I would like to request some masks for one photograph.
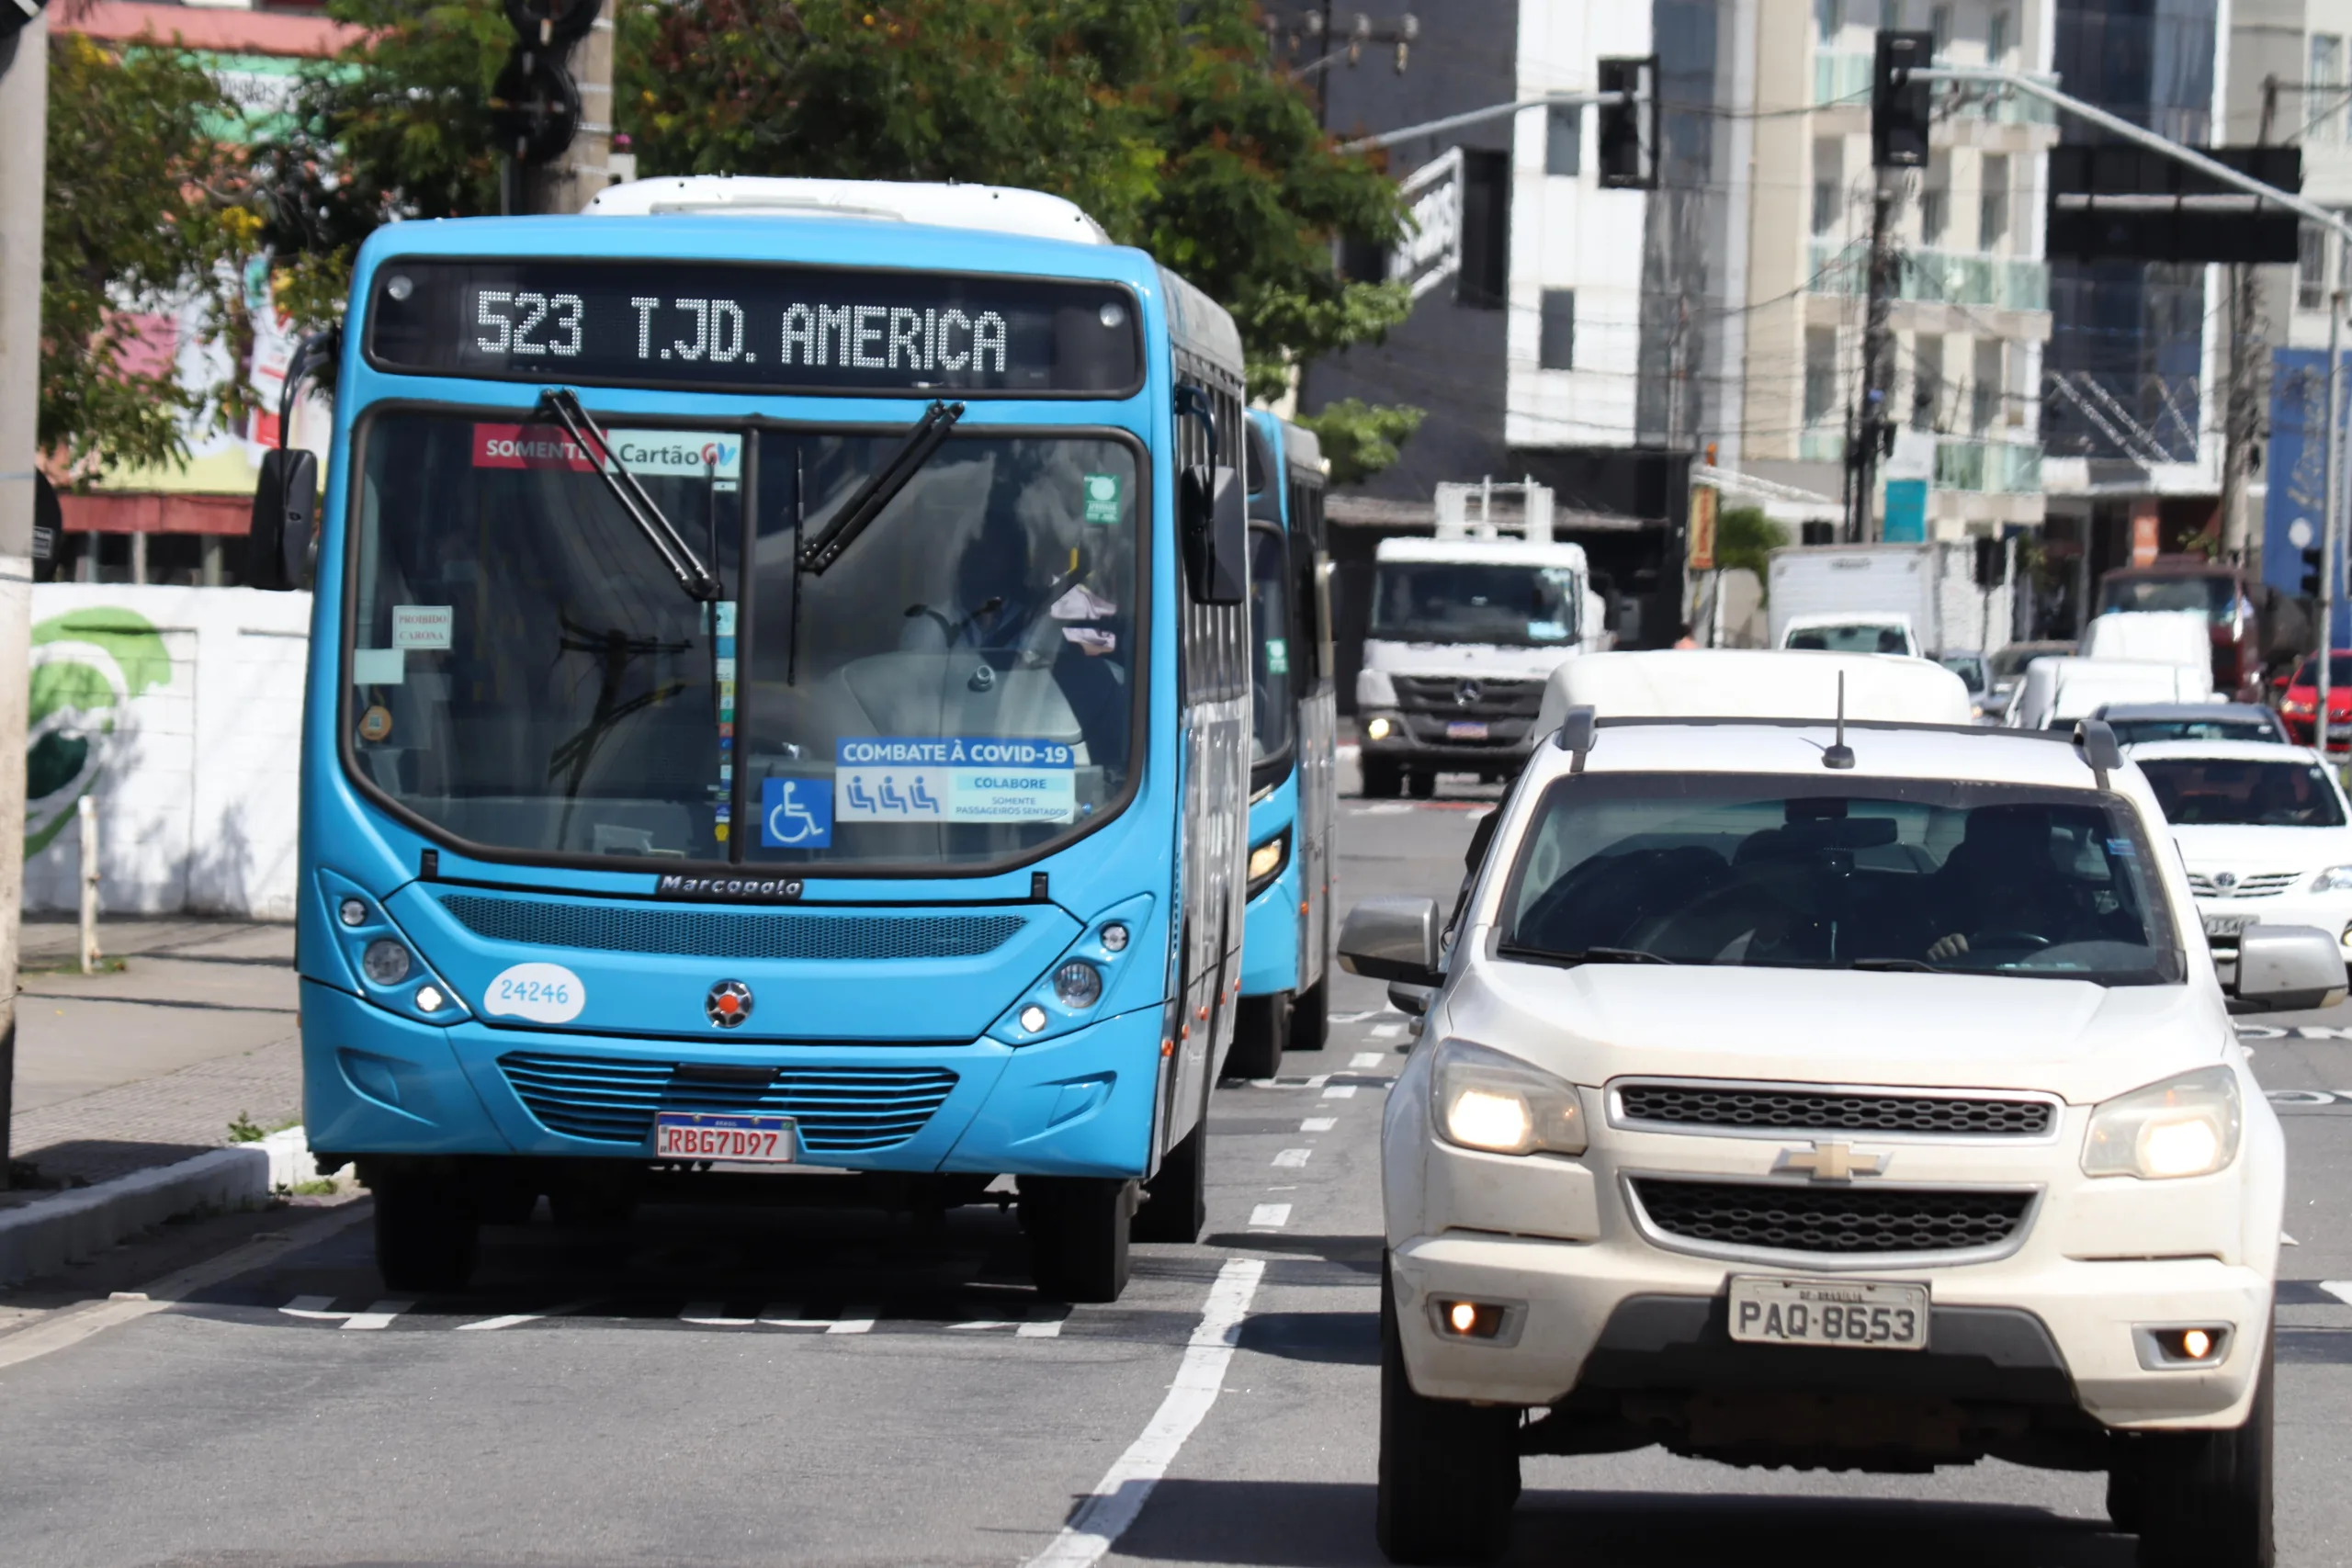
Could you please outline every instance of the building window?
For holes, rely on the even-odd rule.
[[[1548,109],[1545,173],[1551,175],[1575,177],[1581,173],[1581,133],[1584,110],[1581,107],[1555,106]]]
[[[1456,302],[1473,308],[1498,310],[1505,308],[1508,291],[1510,176],[1509,154],[1498,151],[1467,150],[1464,151],[1462,262],[1456,283]]]
[[[1996,339],[1985,339],[1975,342],[1971,393],[1971,428],[1973,434],[1983,435],[1996,421],[2002,402],[2004,343]]]
[[[1938,4],[1929,8],[1929,31],[1931,35],[1933,54],[1939,58],[1947,53],[1951,40],[1951,6],[1947,4]]]
[[[1804,423],[1810,426],[1826,422],[1835,412],[1838,405],[1838,335],[1835,328],[1808,328],[1804,337]]]
[[[1836,138],[1818,139],[1814,142],[1811,231],[1815,236],[1827,235],[1838,228],[1844,213],[1843,140]]]
[[[1544,369],[1566,370],[1573,367],[1575,330],[1575,290],[1546,289],[1542,296],[1539,354],[1539,367]]]
[[[1825,48],[1833,46],[1845,25],[1843,0],[1815,0],[1815,12],[1820,45]]]
[[[1905,0],[1882,0],[1880,17],[1880,26],[1883,30],[1897,31],[1904,30]]]
[[[2315,225],[2305,223],[2300,229],[2296,304],[2300,310],[2317,310],[2325,307],[2327,291],[2326,265],[2326,232]]]
[[[1979,230],[1978,247],[1990,252],[1997,247],[2008,233],[2010,204],[2009,177],[2009,158],[2005,154],[1986,153],[1981,161]]]
[[[1935,246],[1942,242],[1950,219],[1950,164],[1947,155],[1932,152],[1921,189],[1920,205],[1921,235],[1924,244]]]
[[[2305,114],[2309,123],[2306,140],[2317,141],[2335,141],[2342,139],[2343,114],[2340,91],[2345,82],[2343,39],[2338,35],[2313,34],[2310,40],[2310,60],[2305,98]]]
[[[1943,340],[1940,335],[1920,334],[1915,338],[1911,425],[1916,430],[1931,431],[1937,428],[1942,390]]]
[[[1989,17],[1986,44],[1987,63],[1997,66],[2004,64],[2009,47],[2010,13],[2006,10],[1995,10]]]

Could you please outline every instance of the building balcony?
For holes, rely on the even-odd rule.
[[[2042,311],[2049,310],[2049,267],[2046,262],[1995,254],[1917,249],[1900,255],[1895,299],[1917,302],[1977,306],[1999,310]],[[1814,240],[1809,252],[1810,292],[1860,298],[1867,293],[1869,256],[1866,248],[1829,240]]]
[[[2039,444],[2013,443],[1954,437],[1939,437],[1937,442],[1932,489],[2002,494],[2033,493],[2041,491],[2042,447]]]

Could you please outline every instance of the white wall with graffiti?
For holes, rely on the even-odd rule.
[[[296,897],[299,749],[311,595],[243,590],[59,583],[34,586],[24,908],[30,912],[76,908],[81,869],[76,806],[85,794],[97,801],[102,908],[112,913],[203,913],[290,920]]]

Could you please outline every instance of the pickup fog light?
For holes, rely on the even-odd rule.
[[[368,977],[379,985],[388,987],[399,985],[408,977],[413,965],[412,955],[401,942],[387,938],[379,938],[368,945],[362,955],[362,966]]]
[[[2314,877],[2308,891],[2318,893],[2352,890],[2352,865],[2340,865],[2323,870]]]
[[[1084,1010],[1093,1006],[1102,995],[1102,973],[1091,964],[1079,960],[1074,960],[1062,965],[1056,973],[1053,983],[1057,997],[1065,1005],[1074,1010]]]
[[[1437,1130],[1449,1141],[1465,1147],[1519,1156],[1541,1150],[1567,1155],[1583,1154],[1588,1143],[1576,1088],[1514,1057],[1468,1042],[1448,1039],[1440,1046],[1433,1070]]]
[[[1374,740],[1385,739],[1393,732],[1394,727],[1389,719],[1376,716],[1371,719],[1365,727],[1365,733],[1368,739]]]
[[[2162,1179],[2200,1176],[2224,1168],[2235,1159],[2242,1133],[2242,1106],[2235,1077],[2227,1067],[2215,1066],[2183,1075],[2102,1103],[2093,1113],[2081,1162],[2085,1174],[2095,1177],[2120,1175]]]
[[[1506,1313],[1501,1307],[1489,1303],[1453,1300],[1433,1301],[1434,1314],[1442,1330],[1452,1337],[1489,1339],[1496,1338],[1502,1327]]]

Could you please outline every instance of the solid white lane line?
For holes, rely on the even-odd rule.
[[[794,1328],[829,1328],[835,1319],[801,1317],[799,1303],[771,1303],[761,1310],[758,1320],[762,1325]]]
[[[1393,1015],[1396,1010],[1385,1007],[1358,1011],[1330,1015],[1328,1021],[1336,1024],[1349,1024]]]
[[[506,1314],[456,1325],[457,1331],[496,1331],[547,1318],[567,1315],[579,1311],[590,1303],[585,1302],[573,1302],[553,1306],[540,1313]]]
[[[1301,1123],[1301,1132],[1308,1134],[1319,1134],[1333,1130],[1337,1126],[1336,1118],[1329,1117],[1306,1118]]]
[[[1145,1430],[1105,1474],[1051,1544],[1024,1568],[1091,1568],[1136,1519],[1152,1491],[1215,1403],[1264,1267],[1263,1260],[1236,1258],[1223,1265],[1169,1393]]]
[[[1306,1166],[1311,1154],[1310,1150],[1303,1148],[1281,1150],[1275,1156],[1272,1164],[1278,1168],[1297,1168]]]
[[[1326,1087],[1323,1090],[1321,1099],[1329,1100],[1342,1100],[1353,1098],[1358,1090],[1353,1085],[1334,1085]]]
[[[976,1320],[948,1325],[951,1330],[974,1331],[999,1330],[1019,1326],[1012,1320]]]
[[[301,1295],[278,1309],[282,1314],[311,1319],[340,1319],[347,1317],[347,1314],[333,1311],[334,1296]]]
[[[826,1334],[842,1335],[868,1333],[875,1327],[876,1309],[870,1306],[853,1306],[846,1309],[842,1318],[831,1324],[825,1330]]]
[[[692,1302],[684,1306],[677,1315],[679,1321],[704,1326],[749,1326],[756,1322],[756,1318],[726,1315],[724,1302]]]
[[[342,1325],[343,1329],[363,1331],[385,1329],[401,1314],[415,1304],[413,1301],[402,1299],[387,1299],[374,1302],[367,1311],[351,1314]]]
[[[1377,1052],[1368,1052],[1352,1055],[1350,1065],[1351,1069],[1377,1068],[1386,1065],[1388,1058],[1385,1054]]]
[[[1035,1318],[1020,1325],[1016,1330],[1017,1337],[1058,1337],[1062,1331],[1067,1314],[1058,1314],[1049,1318]]]
[[[2352,1304],[2352,1280],[2325,1280],[2320,1282],[2320,1288],[2328,1294],[2347,1304]]]
[[[1286,1225],[1292,1211],[1292,1205],[1287,1203],[1262,1203],[1253,1208],[1249,1223],[1250,1227],[1279,1228]]]

